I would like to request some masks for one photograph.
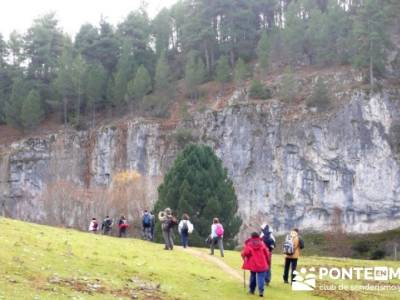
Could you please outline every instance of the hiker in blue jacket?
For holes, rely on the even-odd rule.
[[[152,235],[151,231],[152,223],[153,222],[151,214],[146,210],[145,209],[143,215],[142,220],[142,224],[143,238],[146,240],[152,240]]]

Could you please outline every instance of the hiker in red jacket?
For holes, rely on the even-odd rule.
[[[241,255],[244,261],[242,269],[246,270],[250,270],[251,274],[250,278],[249,291],[250,294],[254,294],[258,282],[259,297],[263,297],[264,291],[264,284],[266,272],[269,268],[270,264],[270,256],[268,248],[267,248],[257,232],[253,232],[250,239],[246,240],[243,251],[242,251]]]

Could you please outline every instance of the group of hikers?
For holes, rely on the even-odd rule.
[[[276,241],[271,227],[267,224],[263,224],[261,227],[261,234],[258,232],[253,232],[250,238],[245,241],[243,249],[241,253],[244,262],[242,268],[250,271],[249,293],[254,295],[257,285],[260,298],[264,296],[264,287],[270,284],[272,275],[271,271],[272,263],[272,253],[276,245]],[[300,237],[298,228],[291,231],[287,236],[283,244],[283,252],[285,255],[284,271],[283,278],[284,283],[289,284],[289,270],[291,271],[290,282],[293,282],[295,276],[294,273],[297,267],[297,262],[300,255],[300,250],[304,248],[304,240]]]
[[[101,232],[105,235],[111,235],[112,231],[112,228],[114,224],[113,220],[108,216],[106,216],[103,221],[101,225]],[[118,236],[121,237],[126,237],[127,235],[127,229],[129,226],[128,222],[125,216],[121,216],[118,223]],[[99,224],[96,218],[92,218],[90,222],[89,228],[89,232],[96,233],[99,231]]]
[[[155,218],[152,212],[145,210],[142,217],[142,227],[143,237],[147,240],[153,240],[155,223]],[[102,222],[100,230],[104,235],[111,235],[114,223],[112,219],[107,215]],[[129,226],[128,220],[122,215],[118,222],[118,237],[127,237],[127,230]],[[93,233],[97,233],[99,230],[99,224],[96,218],[92,218],[90,222],[88,230]]]
[[[260,298],[264,296],[264,288],[270,284],[272,275],[271,271],[272,261],[272,253],[276,246],[276,241],[271,227],[267,224],[263,224],[258,232],[253,232],[250,238],[245,241],[241,255],[243,259],[243,264],[242,269],[250,271],[249,293],[254,295],[257,285]],[[173,236],[173,228],[177,225],[183,249],[189,247],[189,235],[194,231],[194,226],[190,221],[189,214],[184,214],[179,222],[169,207],[158,213],[158,219],[161,224],[161,230],[165,245],[164,250],[173,250],[174,245]],[[283,245],[283,251],[285,258],[283,279],[284,283],[289,283],[289,273],[291,282],[293,282],[294,276],[294,272],[297,267],[297,261],[300,255],[300,250],[304,248],[304,240],[300,237],[298,229],[294,229],[287,235]],[[214,248],[218,247],[221,257],[224,257],[224,249],[223,244],[224,228],[216,216],[212,221],[210,228],[210,233],[206,241],[210,248],[210,255],[214,255]],[[142,215],[142,230],[143,238],[150,241],[154,240],[155,217],[153,213],[145,210]],[[113,227],[113,220],[108,216],[105,217],[101,225],[101,230],[103,234],[110,235]],[[119,237],[126,237],[126,232],[129,225],[125,216],[121,216],[118,223],[118,227]],[[92,218],[89,227],[90,232],[97,233],[99,225],[96,218]]]

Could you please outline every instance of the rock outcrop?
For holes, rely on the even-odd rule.
[[[381,92],[370,96],[361,90],[353,90],[341,96],[347,99],[330,114],[314,114],[299,107],[296,116],[291,116],[283,104],[277,100],[231,105],[220,111],[208,111],[196,114],[191,121],[187,121],[177,126],[187,128],[199,142],[209,144],[223,161],[234,183],[239,203],[239,212],[244,221],[244,228],[250,228],[264,221],[269,221],[277,232],[281,233],[295,226],[305,229],[328,230],[336,217],[348,232],[376,232],[400,226],[400,166],[398,159],[400,131],[395,129],[400,119],[400,98],[397,90],[386,89]],[[151,206],[157,198],[157,187],[180,149],[172,130],[164,127],[156,121],[136,120],[120,126],[107,126],[91,132],[79,132],[57,133],[44,137],[27,139],[8,146],[0,156],[0,213],[11,217],[45,223],[85,228],[89,217],[126,213],[129,218],[137,220],[141,209]]]

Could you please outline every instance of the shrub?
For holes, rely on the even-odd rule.
[[[257,80],[253,80],[251,84],[249,92],[249,96],[254,99],[267,99],[271,98],[272,94],[269,88],[265,87],[261,82]]]
[[[180,129],[177,129],[173,136],[178,146],[183,149],[186,145],[197,140],[190,129],[182,128],[178,128]]]
[[[360,240],[353,243],[352,249],[355,253],[356,256],[362,256],[369,252],[371,250],[371,246],[369,241],[365,240]]]
[[[167,118],[169,115],[169,99],[165,96],[164,96],[157,93],[155,94],[148,95],[143,98],[143,101],[141,106],[143,111],[146,116],[154,117]]]
[[[386,254],[385,250],[381,249],[377,249],[373,251],[372,252],[370,256],[370,257],[372,260],[376,260],[383,259],[384,258]]]
[[[331,100],[330,97],[328,89],[326,85],[321,78],[318,78],[318,79],[313,89],[312,95],[308,98],[307,103],[308,107],[316,107],[318,111],[325,111],[329,108]]]

